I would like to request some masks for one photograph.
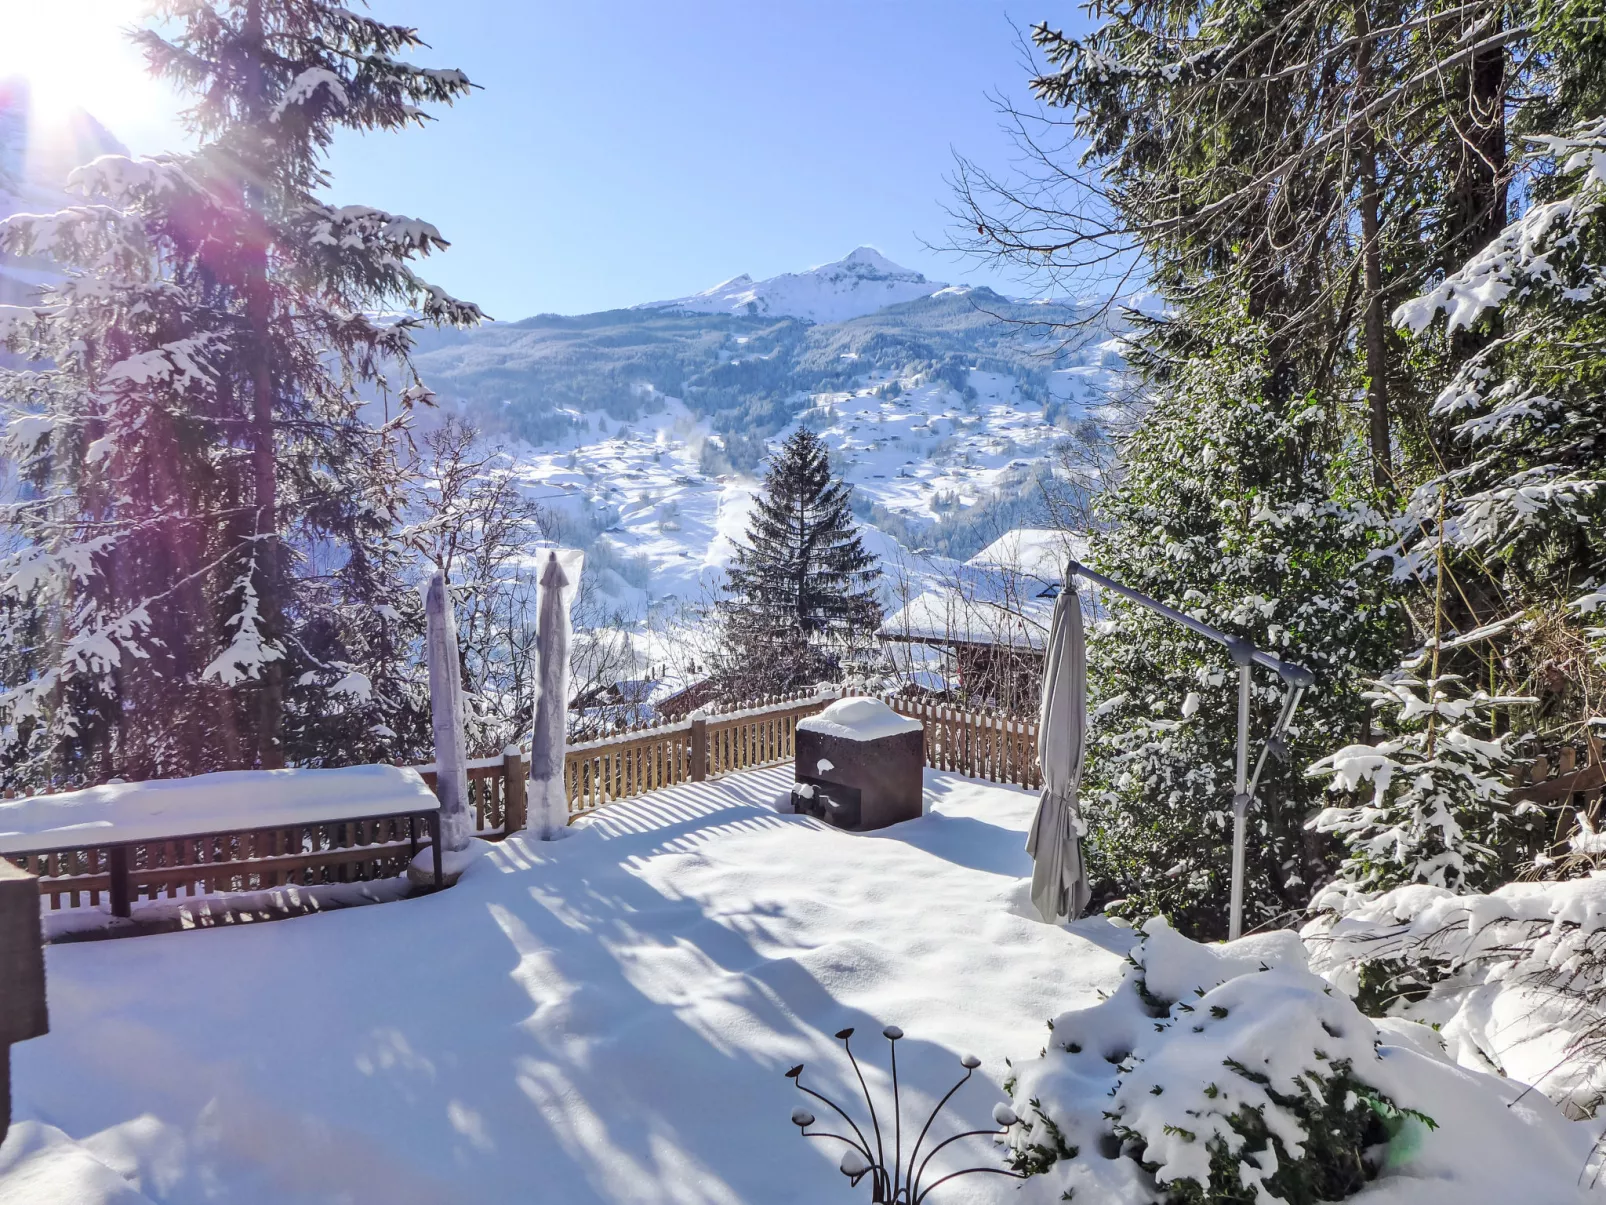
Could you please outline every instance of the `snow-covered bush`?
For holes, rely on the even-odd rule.
[[[1463,1065],[1510,1076],[1539,1088],[1573,1117],[1593,1116],[1606,1096],[1606,872],[1562,882],[1511,883],[1489,894],[1459,895],[1431,886],[1402,887],[1371,900],[1329,898],[1335,908],[1305,928],[1312,966],[1343,990],[1367,996],[1378,1011],[1434,1025],[1450,1056]]]
[[[1445,676],[1428,681],[1408,677],[1379,683],[1366,697],[1395,713],[1388,723],[1398,734],[1375,745],[1350,744],[1310,766],[1310,776],[1331,776],[1330,790],[1360,797],[1369,783],[1371,797],[1326,808],[1308,824],[1313,830],[1337,836],[1349,850],[1339,873],[1344,890],[1375,892],[1415,882],[1464,891],[1490,885],[1501,871],[1497,847],[1511,812],[1503,777],[1509,769],[1508,736],[1484,740],[1470,733],[1468,724],[1493,705],[1530,701],[1477,695],[1455,698],[1448,692],[1458,680]],[[1325,907],[1319,894],[1315,907]]]
[[[1009,1087],[1019,1122],[1009,1135],[1017,1169],[1050,1175],[1079,1201],[1339,1200],[1352,1194],[1378,1171],[1379,1155],[1393,1133],[1432,1121],[1401,1106],[1380,1087],[1377,1031],[1348,998],[1306,969],[1300,940],[1286,931],[1214,948],[1190,942],[1159,918],[1148,922],[1124,982],[1110,998],[1091,1008],[1066,1013],[1053,1022],[1050,1045],[1039,1062],[1023,1068]]]
[[[1187,1202],[1272,1204],[1342,1200],[1362,1190],[1378,1202],[1584,1201],[1589,1191],[1579,1186],[1597,1132],[1568,1122],[1545,1098],[1511,1082],[1451,1064],[1430,1028],[1394,1018],[1372,1022],[1343,990],[1312,972],[1300,937],[1279,931],[1211,947],[1190,942],[1157,917],[1146,925],[1122,985],[1103,1002],[1056,1017],[1047,1049],[1006,1083],[1017,1119],[1007,1135],[1015,1168],[1030,1173],[1022,1199],[1124,1205]]]

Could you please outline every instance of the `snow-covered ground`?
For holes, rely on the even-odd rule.
[[[816,1202],[853,1199],[835,1165],[841,1150],[801,1139],[787,1118],[801,1098],[782,1072],[806,1061],[810,1083],[847,1100],[856,1089],[833,1032],[855,1025],[859,1053],[884,1069],[883,1025],[902,1026],[899,1069],[907,1100],[927,1107],[960,1075],[959,1055],[974,1051],[983,1069],[948,1109],[958,1122],[987,1125],[1011,1057],[1035,1056],[1048,1017],[1118,982],[1129,933],[1093,920],[1067,932],[1021,916],[1031,794],[930,772],[927,817],[875,834],[851,835],[772,810],[791,778],[782,768],[683,786],[608,808],[562,843],[512,838],[444,894],[264,925],[51,947],[48,957],[52,1033],[14,1049],[17,1124],[0,1157],[0,1202],[312,1202]],[[971,1177],[940,1189],[943,1203],[996,1199],[995,1177]],[[998,1158],[983,1139],[948,1149],[984,1163]]]
[[[884,1025],[900,1025],[899,1070],[907,1118],[921,1120],[974,1052],[981,1071],[952,1101],[938,1132],[988,1127],[1011,1071],[1033,1076],[1063,1053],[1051,1041],[1106,1013],[1134,1032],[1091,1063],[1090,1095],[1061,1075],[1053,1109],[1078,1109],[1099,1129],[1111,1076],[1164,1063],[1177,1088],[1159,1101],[1214,1100],[1221,1062],[1181,1057],[1229,1038],[1247,1051],[1282,1049],[1293,1027],[1318,1050],[1343,1038],[1357,1067],[1371,1059],[1372,1025],[1303,969],[1299,938],[1288,932],[1216,948],[1152,940],[1143,957],[1150,990],[1185,1002],[1206,991],[1221,1033],[1179,1023],[1165,1042],[1148,997],[1134,1005],[1127,956],[1137,935],[1096,917],[1058,928],[1030,917],[1024,835],[1035,799],[1025,791],[927,771],[926,816],[873,834],[848,834],[775,808],[791,777],[784,767],[673,788],[604,808],[556,844],[516,836],[478,860],[447,893],[277,922],[49,948],[50,1034],[14,1048],[15,1124],[0,1153],[0,1201],[8,1205],[237,1205],[354,1202],[612,1202],[723,1205],[864,1200],[837,1172],[842,1146],[802,1139],[787,1118],[804,1101],[783,1073],[803,1062],[808,1083],[852,1107],[858,1087],[833,1033],[850,1025],[875,1092],[886,1093]],[[1391,1097],[1428,1101],[1438,1129],[1417,1125],[1389,1142],[1381,1173],[1354,1200],[1492,1205],[1602,1201],[1591,1154],[1600,1124],[1568,1121],[1543,1097],[1509,1080],[1452,1065],[1426,1028],[1385,1021],[1376,1032]],[[933,1205],[992,1202],[1050,1205],[1069,1182],[1119,1183],[1114,1205],[1151,1200],[1134,1162],[1092,1143],[1025,1184],[982,1175],[943,1184]],[[1001,1152],[976,1137],[947,1148],[948,1167],[998,1165]],[[1157,1097],[1137,1079],[1128,1122]]]

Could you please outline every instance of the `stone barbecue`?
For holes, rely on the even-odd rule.
[[[838,700],[819,714],[797,722],[793,806],[797,812],[815,815],[838,827],[859,831],[883,827],[922,815],[923,725],[919,720],[900,715],[878,700],[859,696]]]

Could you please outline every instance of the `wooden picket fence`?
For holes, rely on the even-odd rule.
[[[1598,812],[1606,792],[1606,754],[1600,741],[1591,734],[1584,750],[1567,745],[1554,752],[1554,756],[1541,756],[1528,763],[1516,767],[1512,775],[1511,784],[1515,798],[1543,804],[1563,804]]]
[[[883,700],[896,712],[922,720],[925,730],[925,759],[929,767],[996,782],[1037,789],[1042,785],[1037,752],[1038,719],[989,711],[974,712],[928,701],[888,696]]]
[[[796,721],[824,709],[835,697],[798,694],[700,714],[676,723],[635,729],[568,748],[565,759],[565,780],[571,820],[613,800],[638,796],[668,786],[789,761],[794,757]]]
[[[630,798],[679,783],[704,780],[735,771],[789,763],[795,756],[796,721],[822,711],[836,695],[793,695],[714,711],[676,723],[632,730],[571,747],[566,754],[565,777],[571,820],[614,800]],[[921,719],[925,727],[926,765],[992,781],[1034,788],[1040,786],[1036,747],[1037,720],[988,712],[972,712],[915,699],[887,695],[882,700],[898,713]]]

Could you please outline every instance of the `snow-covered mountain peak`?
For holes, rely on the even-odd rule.
[[[871,274],[893,276],[919,283],[927,283],[922,275],[893,263],[872,246],[864,245],[855,249],[841,260],[831,264],[817,266],[812,271],[820,272],[835,268],[861,275]]]
[[[839,322],[869,314],[886,306],[925,297],[946,287],[940,282],[930,282],[920,273],[894,264],[873,247],[861,246],[840,260],[797,273],[786,273],[756,282],[746,273],[692,296],[645,304],[638,309],[675,309],[704,313],[729,313],[779,317],[790,316],[817,323]]]

